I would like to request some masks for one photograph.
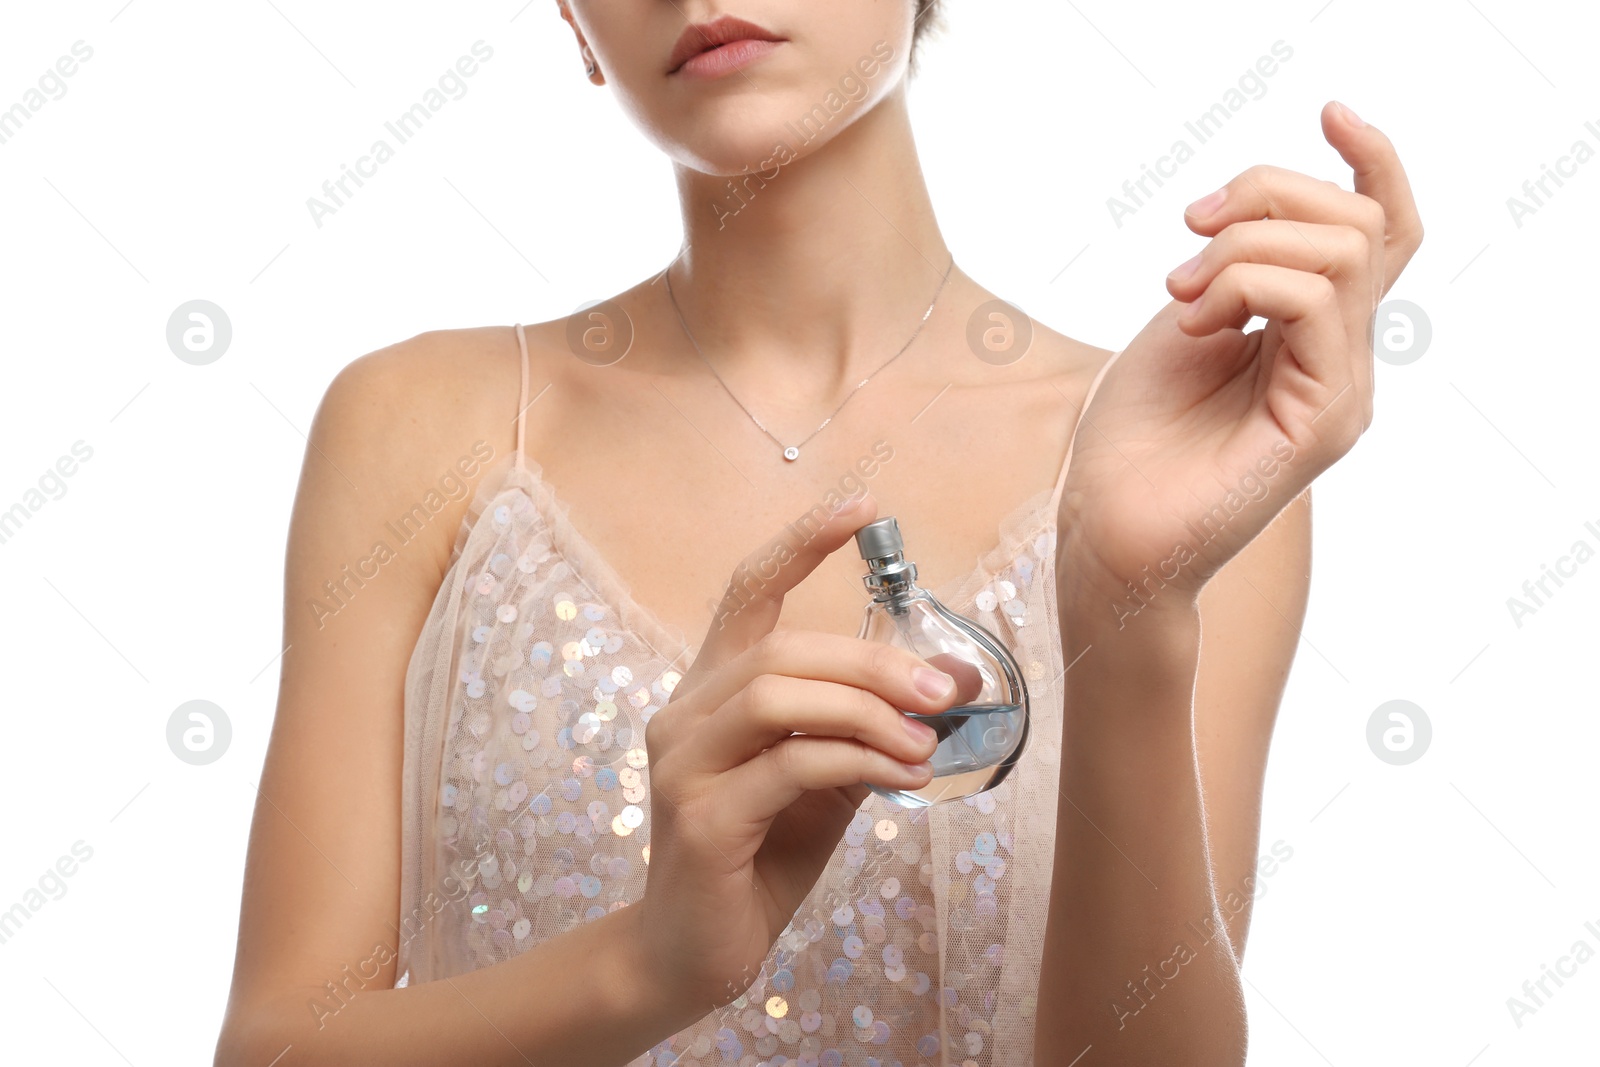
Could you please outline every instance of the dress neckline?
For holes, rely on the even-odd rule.
[[[584,586],[617,615],[623,628],[643,640],[662,662],[686,670],[704,643],[691,641],[634,596],[630,585],[570,519],[570,507],[543,477],[541,465],[524,455],[519,466],[515,455],[495,494],[496,498],[508,491],[519,492],[534,506],[549,537],[551,548],[569,566],[574,580]],[[985,585],[1014,560],[1033,539],[1056,528],[1053,502],[1056,489],[1047,485],[1010,510],[997,524],[998,541],[978,556],[973,569],[939,585],[920,584],[949,608],[959,611],[968,607]],[[1053,537],[1047,553],[1053,562],[1055,549]],[[484,518],[493,509],[484,507]]]
[[[513,326],[520,354],[520,389],[516,420],[516,438],[511,464],[495,489],[494,500],[511,488],[523,493],[543,520],[550,535],[552,549],[563,557],[576,579],[619,615],[620,624],[646,642],[658,658],[669,664],[682,663],[685,670],[704,643],[691,644],[681,631],[665,623],[655,612],[635,599],[628,584],[570,519],[570,508],[543,478],[541,466],[525,454],[525,430],[530,378],[530,361],[524,327],[520,322]],[[1056,547],[1056,510],[1074,451],[1071,437],[1054,482],[1018,504],[997,523],[999,542],[979,556],[972,571],[940,586],[923,586],[953,610],[966,607],[997,573],[1016,559],[1024,545],[1048,530],[1051,535],[1043,553],[1054,567]],[[1091,380],[1076,419],[1079,423],[1108,371],[1125,350],[1120,348],[1102,363]]]

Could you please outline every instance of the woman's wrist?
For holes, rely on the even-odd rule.
[[[1167,717],[1187,721],[1192,709],[1192,691],[1199,664],[1200,618],[1198,608],[1192,601],[1141,614],[1136,621],[1119,621],[1105,616],[1102,601],[1062,601],[1060,608],[1061,647],[1067,672],[1063,680],[1070,709],[1103,708],[1115,710],[1117,720],[1137,711],[1140,718]]]
[[[1090,547],[1075,542],[1069,535],[1064,538],[1056,559],[1055,585],[1063,636],[1069,632],[1086,636],[1084,640],[1117,638],[1120,645],[1132,649],[1141,639],[1161,646],[1164,633],[1185,630],[1198,616],[1198,592],[1153,572],[1132,580],[1111,574]]]
[[[1070,708],[1117,708],[1133,714],[1110,716],[1128,726],[1165,719],[1187,721],[1192,710],[1192,690],[1199,663],[1200,620],[1197,597],[1175,587],[1155,591],[1140,601],[1127,591],[1128,583],[1109,574],[1092,553],[1070,544],[1057,555],[1056,593],[1063,662],[1067,669],[1063,682]]]

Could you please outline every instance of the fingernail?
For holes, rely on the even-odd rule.
[[[1223,203],[1228,189],[1224,187],[1192,203],[1186,210],[1186,214],[1199,218],[1203,218],[1212,214]]]
[[[917,689],[930,698],[938,699],[946,696],[954,689],[955,681],[953,677],[941,671],[926,667],[919,667],[914,670],[913,680]]]
[[[1342,102],[1337,102],[1340,109],[1351,124],[1358,127],[1363,127],[1367,125],[1355,112]]]
[[[1202,258],[1202,254],[1197,254],[1173,270],[1168,277],[1176,281],[1183,281],[1192,275],[1198,267]]]
[[[931,726],[908,716],[902,715],[902,721],[906,731],[915,741],[922,742],[935,738],[938,734]]]
[[[931,775],[932,771],[931,761],[924,761],[920,763],[907,763],[903,762],[902,765],[913,775],[918,778]]]

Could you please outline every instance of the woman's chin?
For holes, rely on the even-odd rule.
[[[768,180],[776,178],[782,169],[813,151],[821,142],[804,143],[776,126],[768,136],[751,136],[749,127],[719,135],[717,131],[664,147],[678,164],[709,177],[730,178],[759,175]]]

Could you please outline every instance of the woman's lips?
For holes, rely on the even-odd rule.
[[[764,57],[786,39],[759,25],[731,15],[725,14],[709,21],[686,26],[675,43],[668,61],[668,75],[680,74],[694,80],[708,80],[726,76]]]
[[[744,38],[698,53],[687,60],[675,73],[694,80],[711,80],[723,77],[752,64],[768,55],[783,42]]]

